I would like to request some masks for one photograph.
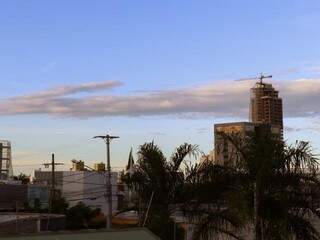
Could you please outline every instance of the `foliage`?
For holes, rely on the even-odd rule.
[[[101,228],[105,227],[106,221],[105,216],[101,213],[100,209],[92,209],[81,202],[79,202],[76,206],[69,208],[66,215],[67,225],[67,229],[74,230],[78,229],[97,228]]]
[[[226,234],[236,239],[240,239],[242,228],[242,233],[254,226],[255,240],[266,239],[289,239],[312,240],[320,239],[320,235],[311,223],[311,218],[319,218],[318,207],[319,199],[318,162],[309,144],[305,142],[298,142],[294,145],[289,146],[273,136],[265,127],[246,137],[235,134],[220,134],[224,139],[231,143],[236,152],[230,155],[227,163],[221,166],[208,162],[193,166],[188,169],[189,173],[185,186],[191,201],[185,205],[186,214],[198,225],[195,234],[195,239],[209,239],[216,234]]]
[[[13,179],[16,180],[21,181],[22,184],[28,184],[30,181],[30,176],[29,176],[25,174],[21,173],[17,176],[14,176]]]
[[[68,210],[69,205],[65,198],[55,198],[52,202],[52,206],[51,213],[60,214],[66,214]]]
[[[131,188],[137,191],[139,198],[136,203],[136,207],[139,212],[141,226],[146,219],[147,227],[163,239],[173,239],[173,234],[172,230],[174,225],[172,220],[173,214],[177,209],[177,205],[181,200],[184,181],[184,175],[181,169],[181,165],[186,156],[197,156],[198,152],[198,146],[185,143],[177,148],[168,161],[158,146],[152,142],[141,145],[138,154],[138,159],[133,175],[128,174],[123,177],[123,181]],[[149,212],[147,212],[149,204],[151,202]]]
[[[238,207],[231,204],[233,197],[236,197],[235,202],[239,201],[239,196],[234,195],[235,190],[234,181],[234,170],[217,165],[213,161],[205,160],[200,163],[190,166],[186,169],[187,175],[185,182],[184,191],[185,198],[189,200],[183,203],[183,212],[195,226],[195,230],[193,234],[193,239],[208,239],[217,238],[221,235],[223,235],[237,239],[241,239],[234,233],[242,229],[245,219],[244,215],[240,212]]]

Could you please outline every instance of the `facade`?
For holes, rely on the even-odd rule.
[[[71,207],[76,205],[78,202],[82,202],[88,206],[95,208],[100,208],[103,213],[106,214],[108,213],[108,204],[106,198],[106,182],[107,172],[100,171],[64,171],[63,174],[62,195],[69,203]],[[118,206],[118,172],[111,172],[112,196],[112,203],[113,213],[116,213]]]
[[[24,209],[28,205],[31,207],[35,207],[44,208],[48,207],[48,200],[49,196],[48,191],[48,187],[43,185],[23,184],[19,183],[14,183],[0,184],[0,211],[5,211],[17,209]]]
[[[11,152],[11,145],[10,141],[2,140],[0,140],[0,180],[9,180],[13,175],[12,163]]]
[[[20,209],[25,207],[25,206],[28,202],[28,185],[23,184],[0,184],[0,211],[3,210],[5,211],[20,208]]]
[[[52,186],[52,172],[50,171],[43,171],[40,169],[34,171],[34,176],[33,183],[37,185],[44,185],[48,187]],[[57,196],[61,196],[62,191],[63,179],[63,175],[64,171],[55,171],[55,187]]]
[[[202,156],[201,157],[199,161],[201,163],[207,161],[214,162],[215,160],[215,151],[213,150],[212,149],[209,153]]]
[[[250,122],[256,123],[269,124],[277,126],[283,128],[283,118],[282,99],[278,95],[278,91],[273,88],[271,84],[264,83],[261,81],[257,82],[253,88],[251,88],[250,95]]]
[[[69,206],[75,206],[79,201],[93,208],[100,208],[102,212],[106,214],[108,211],[108,206],[106,198],[106,181],[107,171],[102,171],[103,165],[101,164],[95,166],[101,171],[89,171],[82,167],[83,163],[81,160],[80,165],[75,163],[70,171],[55,171],[55,186],[58,196],[64,197],[69,202]],[[36,170],[34,173],[34,185],[44,185],[50,187],[52,180],[52,175],[51,171]],[[121,194],[118,190],[118,172],[111,172],[112,195],[113,211],[115,213],[118,207],[118,199]],[[76,170],[81,169],[83,170]]]
[[[277,139],[281,139],[282,135],[282,128],[281,126],[266,124],[247,122],[235,122],[231,123],[214,124],[214,149],[215,147],[214,158],[216,163],[222,165],[234,165],[238,159],[240,159],[238,152],[232,143],[225,138],[224,135],[230,136],[234,137],[238,144],[241,144],[245,142],[245,138],[249,136],[255,132],[266,129],[271,132],[272,136]]]
[[[255,124],[250,122],[235,122],[231,123],[214,124],[214,147],[215,151],[214,158],[216,163],[222,165],[234,164],[234,160],[239,156],[234,156],[238,153],[232,143],[222,136],[224,134],[229,135],[233,135],[243,139],[244,138],[255,130]]]
[[[49,205],[49,190],[48,186],[44,185],[36,184],[32,184],[28,185],[28,202],[30,207],[35,208],[43,209],[48,207]]]

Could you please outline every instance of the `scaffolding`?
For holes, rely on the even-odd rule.
[[[12,162],[11,151],[11,145],[10,141],[2,140],[0,140],[0,180],[8,180],[12,178],[13,174]]]

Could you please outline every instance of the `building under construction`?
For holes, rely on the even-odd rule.
[[[262,80],[257,82],[253,88],[251,88],[250,95],[250,122],[257,123],[269,124],[275,126],[281,127],[283,130],[283,118],[282,99],[278,95],[278,91],[273,88],[272,84],[264,83]]]
[[[11,145],[10,141],[2,140],[0,140],[0,180],[9,180],[13,175],[12,163],[11,152]]]

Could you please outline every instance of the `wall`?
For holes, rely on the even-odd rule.
[[[89,206],[93,208],[100,208],[104,214],[108,213],[108,205],[105,198],[106,190],[106,172],[88,171],[64,171],[63,182],[62,195],[70,202],[70,206],[74,206],[80,201]],[[117,188],[118,172],[112,172],[111,185],[112,183],[112,193],[113,213],[115,213],[117,209],[118,202],[117,195]]]
[[[26,185],[14,185],[0,184],[0,210],[4,210],[15,209],[17,205],[18,207],[19,208],[23,208],[28,202],[28,186]]]

